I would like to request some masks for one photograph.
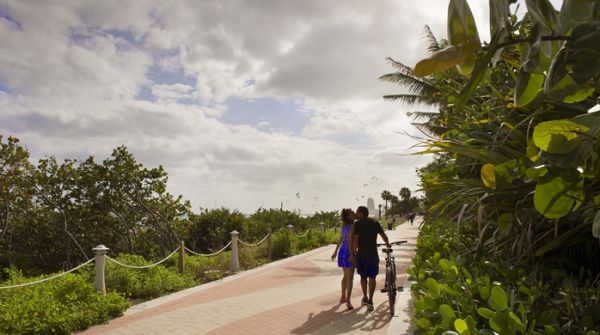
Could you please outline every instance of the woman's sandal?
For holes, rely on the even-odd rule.
[[[353,305],[349,302],[347,302],[346,305],[348,310],[352,310],[354,309]]]

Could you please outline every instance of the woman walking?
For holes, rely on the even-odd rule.
[[[352,291],[354,271],[354,265],[349,261],[350,255],[350,235],[354,219],[354,212],[350,209],[342,209],[341,215],[342,225],[340,231],[340,237],[335,250],[332,256],[332,260],[335,260],[336,256],[338,257],[338,266],[342,268],[343,272],[343,277],[341,281],[341,295],[340,304],[345,303],[348,309],[352,311],[353,307],[350,301]]]

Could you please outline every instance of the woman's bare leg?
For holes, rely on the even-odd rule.
[[[341,280],[341,293],[340,304],[346,302],[346,293],[347,285],[346,272],[346,268],[342,268],[344,274],[342,279]]]
[[[353,286],[354,269],[352,268],[343,268],[344,270],[344,278],[346,281],[346,289],[345,294],[347,307],[350,309],[354,309],[351,303],[351,297]]]

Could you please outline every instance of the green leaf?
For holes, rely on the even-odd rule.
[[[462,48],[458,46],[451,45],[441,50],[435,52],[428,57],[420,61],[415,65],[414,74],[418,77],[426,76],[445,70],[454,66],[464,59],[465,55]]]
[[[460,296],[461,294],[460,292],[451,288],[450,287],[449,285],[445,284],[440,284],[440,290],[451,295],[456,296]],[[455,271],[458,272],[458,270]]]
[[[439,264],[441,269],[446,271],[451,270],[453,263],[447,259],[443,258],[439,260],[438,263]]]
[[[548,335],[554,335],[556,332],[555,328],[553,326],[549,325],[544,325],[545,334]]]
[[[563,102],[570,103],[574,103],[582,101],[586,99],[591,96],[594,92],[595,91],[595,87],[582,87],[578,89],[575,92],[570,95],[566,96],[563,100]]]
[[[517,161],[514,159],[505,162],[501,164],[495,166],[496,186],[504,187],[509,186],[512,184],[514,178],[513,174],[515,169],[517,165]]]
[[[559,15],[559,30],[561,34],[567,34],[576,26],[588,22],[592,19],[594,14],[593,10],[595,5],[594,1],[584,0],[564,0]]]
[[[555,100],[562,100],[566,98],[570,100],[575,100],[579,99],[590,91],[581,89],[588,89],[594,85],[594,80],[600,73],[600,51],[597,47],[600,43],[600,21],[592,21],[575,27],[571,35],[552,61],[544,87],[544,94]]]
[[[480,297],[484,300],[488,300],[490,297],[491,293],[489,288],[485,286],[481,287],[480,286],[479,293]]]
[[[504,311],[509,306],[507,305],[508,301],[506,293],[501,287],[497,286],[494,286],[491,291],[491,295],[488,301],[489,306],[494,310],[499,312]]]
[[[546,165],[539,165],[530,168],[525,171],[526,176],[530,179],[536,180],[542,177],[548,173],[548,169]]]
[[[494,311],[484,307],[482,307],[477,309],[477,311],[479,315],[487,319],[491,319],[494,315],[495,313]]]
[[[427,287],[430,294],[435,298],[439,297],[440,295],[440,287],[438,283],[435,279],[430,277],[425,282],[426,287]]]
[[[439,312],[441,317],[442,317],[442,322],[448,327],[452,321],[456,318],[454,311],[450,306],[446,304],[442,304],[439,308]]]
[[[600,195],[598,195],[594,197],[593,201],[596,206],[600,206]]]
[[[506,235],[510,230],[512,226],[513,218],[511,214],[509,213],[503,213],[503,214],[499,216],[497,222],[498,230],[501,235]]]
[[[509,2],[508,0],[489,0],[490,16],[490,36],[493,36],[499,33],[502,37],[503,40],[508,34],[508,29],[509,25],[508,21],[510,17]]]
[[[535,145],[533,141],[533,139],[529,139],[527,147],[526,152],[527,157],[533,162],[537,161],[539,157],[539,150]]]
[[[448,37],[450,44],[456,46],[461,45],[466,46],[464,58],[461,63],[457,66],[460,73],[466,76],[471,74],[473,70],[476,58],[475,51],[480,48],[480,41],[475,21],[469,6],[466,0],[450,0],[448,11]]]
[[[517,83],[515,90],[514,97],[515,105],[520,106],[524,106],[528,104],[536,98],[542,89],[545,77],[544,74],[530,73],[524,69],[526,68],[521,67],[518,78]]]
[[[560,177],[556,177],[549,181],[544,183],[539,183],[536,185],[534,197],[534,205],[537,211],[548,218],[559,218],[567,214],[572,209],[575,199],[572,197],[581,190],[582,185],[579,183],[568,183]]]
[[[493,36],[489,46],[489,49],[484,56],[477,60],[477,62],[469,80],[465,86],[464,86],[459,95],[456,99],[453,107],[457,110],[463,109],[462,108],[471,97],[477,88],[479,84],[484,77],[489,68],[488,65],[492,59],[495,53],[496,47],[498,43],[499,39],[498,35]]]
[[[590,129],[585,126],[569,120],[555,120],[540,123],[534,128],[533,139],[535,145],[546,152],[563,154],[571,151],[576,148],[579,142],[579,137],[578,133],[587,133]]]
[[[427,330],[430,329],[431,325],[431,323],[428,319],[423,317],[423,318],[418,319],[416,322],[417,327]]]
[[[456,319],[454,322],[454,327],[457,332],[462,335],[467,334],[469,333],[468,326],[466,321],[462,319]]]
[[[558,20],[558,14],[556,10],[548,0],[526,0],[527,9],[533,23],[538,23],[542,24],[547,28],[553,31],[556,31]]]
[[[476,328],[476,323],[474,318],[470,315],[468,316],[467,316],[465,320],[467,323],[468,328],[469,330],[469,334],[474,335],[478,334],[478,332]]]
[[[512,321],[521,329],[525,328],[524,327],[524,325],[522,321],[514,312],[510,311],[509,312],[509,316]]]
[[[480,171],[481,179],[484,184],[486,187],[494,189],[496,186],[496,182],[495,167],[492,163],[487,163],[482,166]]]
[[[508,334],[509,324],[509,320],[506,314],[507,313],[502,313],[498,312],[494,314],[494,316],[490,319],[489,320],[489,324],[492,329],[497,332],[501,334]]]

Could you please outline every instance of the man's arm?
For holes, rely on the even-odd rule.
[[[383,240],[386,244],[386,245],[389,249],[391,246],[389,242],[389,240],[387,236],[381,227],[380,225],[379,227],[379,233]]]

